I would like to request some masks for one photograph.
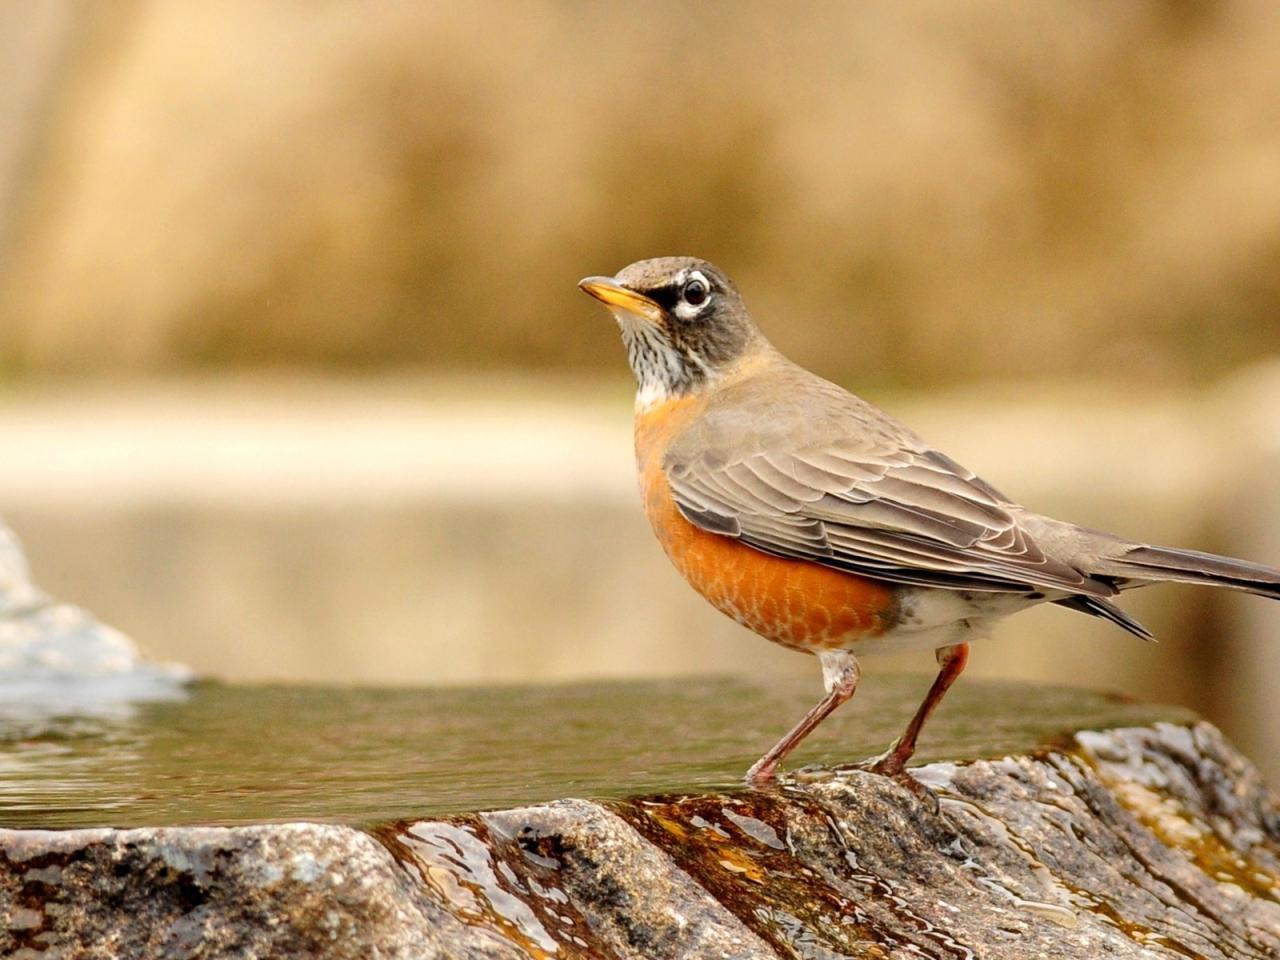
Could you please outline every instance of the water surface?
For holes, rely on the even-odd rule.
[[[746,768],[822,694],[819,683],[784,682],[769,686],[731,679],[675,679],[659,681],[484,689],[385,689],[195,684],[178,700],[120,705],[91,715],[58,713],[47,704],[35,718],[0,713],[0,827],[39,827],[223,824],[296,819],[367,823],[518,805],[569,796],[601,797],[737,787]],[[1075,690],[975,681],[958,683],[925,735],[919,758],[926,760],[1000,755],[1058,742],[1071,731],[1185,718],[1184,714]],[[878,752],[895,736],[929,681],[925,677],[868,678],[856,697],[826,722],[795,757],[792,764],[852,762]]]

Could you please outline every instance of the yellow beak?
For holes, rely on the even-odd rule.
[[[578,285],[585,292],[604,303],[608,307],[618,309],[657,323],[663,315],[663,309],[657,302],[618,283],[612,278],[600,276],[593,276],[582,279]]]

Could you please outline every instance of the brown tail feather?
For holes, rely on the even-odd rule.
[[[1280,570],[1249,562],[1203,552],[1146,545],[1127,547],[1100,561],[1091,573],[1122,577],[1138,581],[1153,582],[1164,581],[1219,586],[1240,590],[1280,600]]]

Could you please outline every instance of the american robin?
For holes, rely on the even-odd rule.
[[[746,773],[749,784],[770,782],[782,760],[829,714],[853,695],[860,676],[857,655],[887,650],[934,649],[941,670],[899,740],[867,767],[882,774],[902,777],[922,727],[967,663],[970,643],[1008,615],[1047,601],[1109,620],[1141,638],[1152,639],[1148,630],[1112,602],[1121,590],[1164,581],[1222,586],[1280,599],[1280,570],[1201,552],[1148,545],[1049,518],[1020,506],[873,405],[785,359],[761,334],[725,272],[703,260],[678,256],[634,262],[613,277],[586,277],[579,287],[605,304],[617,319],[637,383],[635,448],[644,508],[658,540],[681,575],[719,610],[772,642],[819,657],[828,694]]]

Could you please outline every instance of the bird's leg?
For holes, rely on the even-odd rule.
[[[860,669],[854,657],[845,651],[826,651],[817,654],[822,664],[827,695],[807,713],[786,735],[748,770],[745,781],[752,786],[762,786],[773,780],[779,763],[815,728],[834,710],[853,696],[860,678]]]
[[[903,773],[906,764],[915,751],[917,738],[927,720],[966,665],[969,653],[969,643],[961,643],[939,649],[936,654],[940,669],[927,695],[908,724],[902,736],[895,740],[887,752],[872,763],[868,768],[873,772],[896,778]]]

